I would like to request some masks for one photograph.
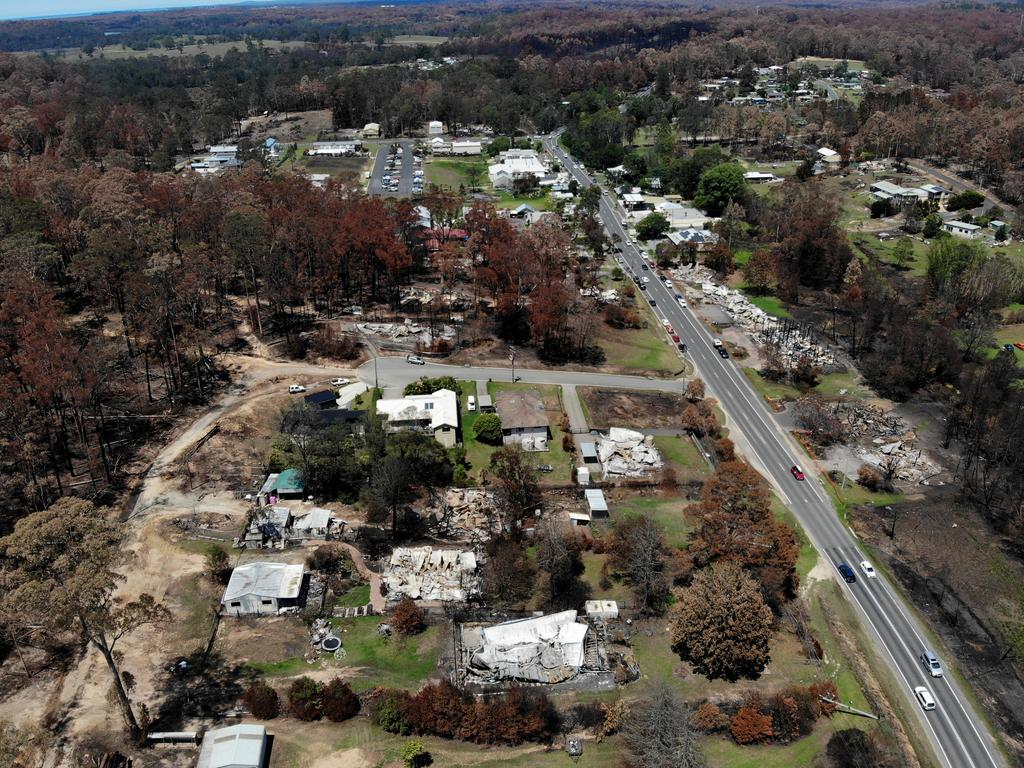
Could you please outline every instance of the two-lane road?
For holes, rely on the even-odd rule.
[[[917,658],[923,649],[934,645],[910,607],[884,577],[868,579],[859,573],[858,563],[864,559],[851,532],[842,525],[831,502],[813,474],[805,481],[795,480],[789,468],[803,462],[800,451],[775,420],[756,391],[731,359],[722,359],[713,344],[713,338],[700,320],[675,300],[675,290],[661,283],[654,271],[642,272],[640,251],[631,245],[613,199],[606,192],[601,199],[600,215],[608,231],[620,237],[627,266],[634,275],[652,275],[647,290],[638,295],[656,300],[656,312],[670,323],[688,345],[688,353],[711,393],[716,396],[732,424],[740,431],[754,454],[749,458],[768,476],[819,552],[833,568],[845,561],[860,574],[856,583],[845,585],[848,597],[857,606],[905,698],[905,709],[912,715],[908,725],[926,736],[941,765],[959,768],[1001,766],[1005,763],[982,719],[955,678],[932,679]],[[594,182],[557,144],[557,136],[545,137],[546,146],[584,187]],[[926,686],[936,698],[937,709],[924,713],[914,698],[913,687]]]

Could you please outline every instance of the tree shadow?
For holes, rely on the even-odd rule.
[[[244,685],[250,675],[242,665],[227,662],[218,652],[205,657],[198,651],[189,656],[178,658],[166,665],[157,682],[156,690],[162,701],[153,715],[153,730],[180,730],[189,719],[219,717],[242,696]]]

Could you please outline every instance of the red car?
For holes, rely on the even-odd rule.
[[[791,474],[793,475],[796,480],[801,481],[805,480],[805,475],[801,468],[797,465],[793,465],[790,470]]]
[[[672,334],[672,339],[674,342],[679,343],[681,339],[678,335],[674,334]]]

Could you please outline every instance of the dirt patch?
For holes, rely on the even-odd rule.
[[[279,617],[227,618],[222,620],[218,633],[216,648],[227,659],[236,663],[270,664],[303,656],[309,648],[310,633],[302,618],[294,616]]]
[[[681,428],[680,415],[689,403],[682,395],[662,392],[644,392],[588,387],[577,387],[578,391],[589,413],[588,421],[591,428],[604,429],[614,426],[628,425],[632,429]]]
[[[895,539],[888,539],[892,516],[885,510],[859,508],[851,511],[851,520],[858,534],[882,553],[883,560],[953,654],[964,677],[970,680],[977,697],[1016,760],[1024,763],[1024,681],[1019,670],[1002,658],[1004,650],[997,628],[1012,615],[1013,601],[1024,587],[1024,568],[1004,556],[1000,542],[977,513],[957,503],[955,488],[931,489],[921,499],[894,507],[897,513]]]

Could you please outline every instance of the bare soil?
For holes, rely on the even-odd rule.
[[[603,429],[616,425],[629,424],[632,428],[649,429],[681,429],[680,415],[689,404],[683,396],[675,393],[653,392],[639,392],[591,387],[578,387],[577,390],[587,409],[591,428]]]
[[[1019,669],[1001,657],[1005,650],[998,628],[1013,615],[1013,603],[1024,587],[1024,567],[1004,554],[1001,541],[974,510],[957,502],[954,487],[933,488],[897,508],[895,539],[888,538],[892,514],[880,509],[860,508],[851,511],[851,520],[858,535],[877,549],[914,604],[955,655],[956,666],[971,685],[990,719],[1018,764],[1024,764],[1024,680]]]

